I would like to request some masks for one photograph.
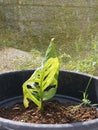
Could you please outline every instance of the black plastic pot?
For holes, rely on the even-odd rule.
[[[9,106],[19,102],[22,102],[22,86],[23,82],[29,78],[34,71],[35,70],[29,70],[25,71],[19,71],[0,74],[0,107]],[[82,95],[81,91],[84,91],[90,78],[90,76],[86,74],[81,73],[77,73],[68,71],[60,71],[59,80],[59,85],[58,87],[57,94],[54,98],[57,100],[64,102],[69,101],[76,102],[80,102],[81,98],[82,100]],[[25,123],[8,120],[9,119],[0,118],[0,130],[98,130],[98,119],[96,119],[89,121],[80,123],[64,124],[37,124]],[[93,77],[88,90],[89,99],[93,102],[91,103],[98,103],[98,79],[97,77]]]

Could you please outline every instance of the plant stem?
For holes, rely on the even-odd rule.
[[[87,95],[87,91],[91,82],[93,76],[91,76],[88,82],[86,87],[85,92]]]
[[[41,105],[40,112],[42,116],[44,112],[43,104],[43,101],[41,97]]]

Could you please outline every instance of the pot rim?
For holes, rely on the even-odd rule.
[[[54,128],[52,127],[56,128],[65,127],[63,128],[68,127],[70,128],[74,126],[76,127],[83,126],[87,126],[92,124],[93,125],[97,123],[98,123],[98,118],[93,120],[81,122],[72,123],[60,124],[40,124],[28,123],[17,121],[13,121],[8,119],[2,118],[0,116],[0,122],[6,123],[7,124],[11,124],[19,126],[28,126],[32,127],[32,126],[36,128],[37,127],[38,127],[42,128],[40,127],[44,128],[48,127],[49,128]]]
[[[75,71],[68,70],[60,69],[60,72],[64,72],[77,74],[85,76],[90,77],[92,76],[94,79],[98,79],[98,76],[95,76],[87,73]],[[0,75],[10,74],[11,73],[16,73],[25,72],[29,71],[27,72],[31,71],[35,71],[36,69],[37,68],[33,69],[29,69],[21,70],[9,71],[0,73]]]

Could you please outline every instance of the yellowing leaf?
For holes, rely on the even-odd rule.
[[[41,111],[42,107],[42,102],[45,100],[47,100],[51,98],[55,95],[57,88],[58,83],[59,67],[60,66],[59,63],[58,57],[56,57],[56,54],[54,44],[52,39],[49,47],[47,50],[46,55],[44,62],[42,62],[42,66],[35,71],[31,76],[23,85],[24,102],[24,106],[27,107],[29,106],[28,99],[33,101],[38,107]]]

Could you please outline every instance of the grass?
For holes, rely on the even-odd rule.
[[[35,49],[34,49],[31,51],[29,52],[33,55],[32,59],[25,60],[21,65],[16,65],[18,66],[14,69],[19,70],[32,69],[34,69],[38,67],[40,66],[38,65],[40,65],[43,58],[42,53],[38,51]]]
[[[71,70],[79,72],[87,73],[91,74],[98,75],[98,69],[97,71],[98,67],[98,57],[97,59],[98,55],[98,48],[97,50],[98,46],[98,42],[96,41],[92,41],[92,45],[91,43],[92,46],[89,52],[88,51],[88,55],[85,54],[85,57],[82,57],[80,54],[80,47],[78,46],[78,42],[77,45],[78,47],[76,47],[76,51],[78,55],[78,56],[73,59],[71,56],[64,53],[65,54],[61,55],[61,64],[62,68],[69,70]]]
[[[67,47],[67,49],[65,50],[62,49],[64,48],[62,44],[60,45],[58,45],[58,41],[60,44],[60,37],[58,40],[56,36],[55,44],[56,42],[56,47],[60,57],[61,65],[61,69],[71,70],[74,71],[87,73],[91,74],[94,72],[95,72],[94,75],[98,75],[98,58],[97,60],[98,54],[98,41],[94,38],[91,39],[87,42],[83,44],[83,40],[81,37],[72,44],[72,49],[71,47]],[[21,50],[27,51],[33,54],[34,55],[33,59],[24,61],[25,62],[20,65],[17,65],[16,70],[25,69],[30,69],[38,67],[40,63],[40,58],[42,58],[47,44],[45,44],[44,45],[42,40],[42,45],[40,45],[35,43],[39,43],[39,42],[36,36],[32,36],[32,32],[26,32],[24,35],[22,32],[16,31],[16,32],[9,29],[6,30],[1,30],[0,37],[0,48],[9,47],[17,48]],[[39,56],[39,60],[35,60],[38,58]],[[44,42],[45,43],[45,40]]]
[[[97,60],[98,55],[98,51],[96,51],[92,50],[92,54],[91,52],[90,55],[88,57],[82,58],[80,56],[76,58],[76,56],[74,59],[69,55],[65,53],[59,55],[61,56],[59,57],[60,59],[61,65],[61,69],[70,70],[78,72],[81,72],[91,74],[98,75],[98,69],[97,71],[98,67],[98,58]],[[15,69],[28,69],[26,68],[30,69],[35,68],[39,66],[40,62],[39,63],[37,62],[33,62],[32,64],[32,61],[26,61],[21,65],[20,65]],[[42,55],[42,53],[38,54],[40,53],[36,53],[35,58],[35,59],[41,55]],[[98,43],[96,42],[95,42],[97,46]],[[33,54],[36,52],[32,52]]]

